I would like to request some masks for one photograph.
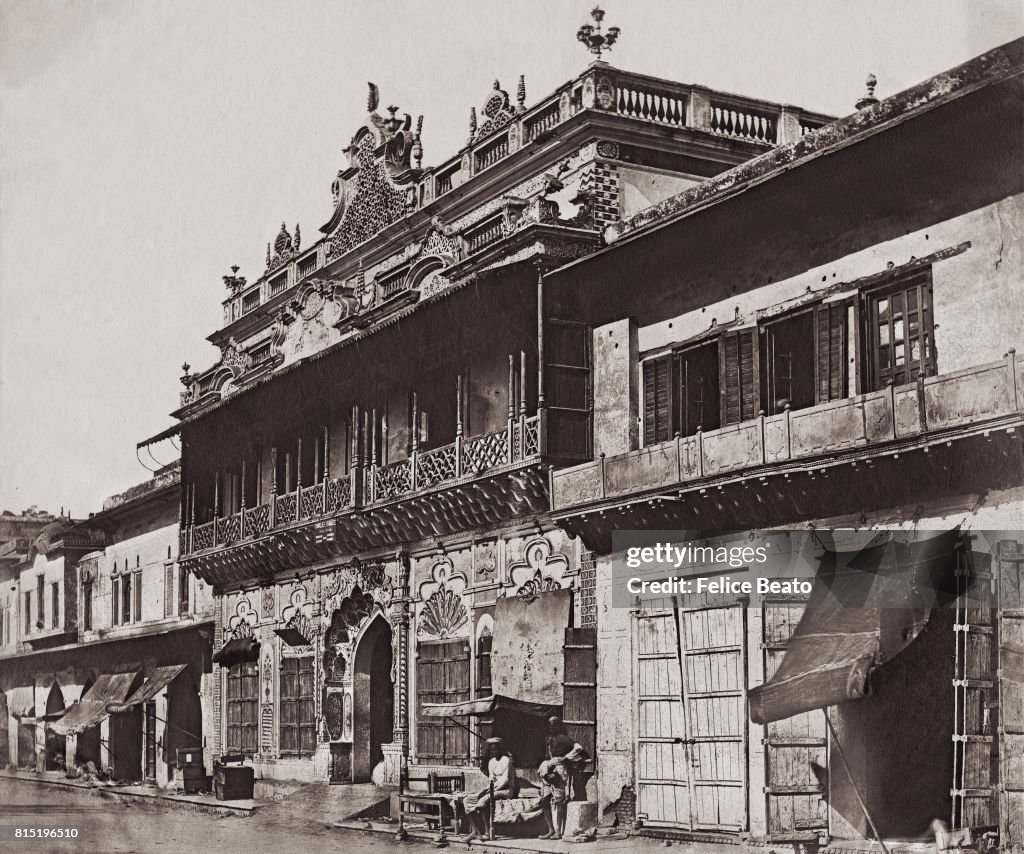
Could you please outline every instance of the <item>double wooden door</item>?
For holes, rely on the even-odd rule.
[[[720,608],[676,609],[644,613],[637,618],[638,700],[636,771],[638,816],[645,824],[692,830],[742,830],[747,828],[745,610],[740,606]]]

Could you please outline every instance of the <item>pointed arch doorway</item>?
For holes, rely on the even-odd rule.
[[[353,782],[370,782],[373,768],[383,759],[382,745],[393,740],[393,713],[394,687],[391,679],[392,657],[392,630],[389,622],[378,613],[359,638],[354,656],[353,675]]]

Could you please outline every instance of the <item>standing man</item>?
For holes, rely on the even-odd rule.
[[[548,719],[548,734],[545,740],[545,751],[547,757],[538,770],[541,780],[541,805],[548,833],[540,835],[540,839],[561,839],[564,833],[570,782],[573,771],[573,764],[583,757],[583,748],[570,738],[561,719],[555,715]]]

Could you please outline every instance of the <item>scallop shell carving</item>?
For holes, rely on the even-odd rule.
[[[440,638],[444,638],[453,636],[468,623],[468,617],[464,603],[460,597],[447,588],[440,588],[424,603],[417,634],[428,634]]]

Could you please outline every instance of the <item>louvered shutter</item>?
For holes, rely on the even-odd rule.
[[[174,594],[175,590],[174,579],[174,568],[173,564],[165,564],[164,569],[164,618],[174,615]]]
[[[111,622],[114,626],[119,625],[120,621],[120,605],[121,607],[120,580],[119,576],[112,579],[111,591],[112,589],[112,601]]]
[[[668,440],[672,435],[671,412],[671,361],[669,355],[644,362],[644,445]]]
[[[757,375],[757,352],[755,336],[756,329],[746,329],[727,333],[720,338],[720,384],[722,400],[722,426],[733,424],[754,418],[758,414],[759,402],[759,385]]]
[[[815,339],[817,403],[846,398],[847,334],[847,314],[848,308],[846,303],[823,304],[815,310]]]

